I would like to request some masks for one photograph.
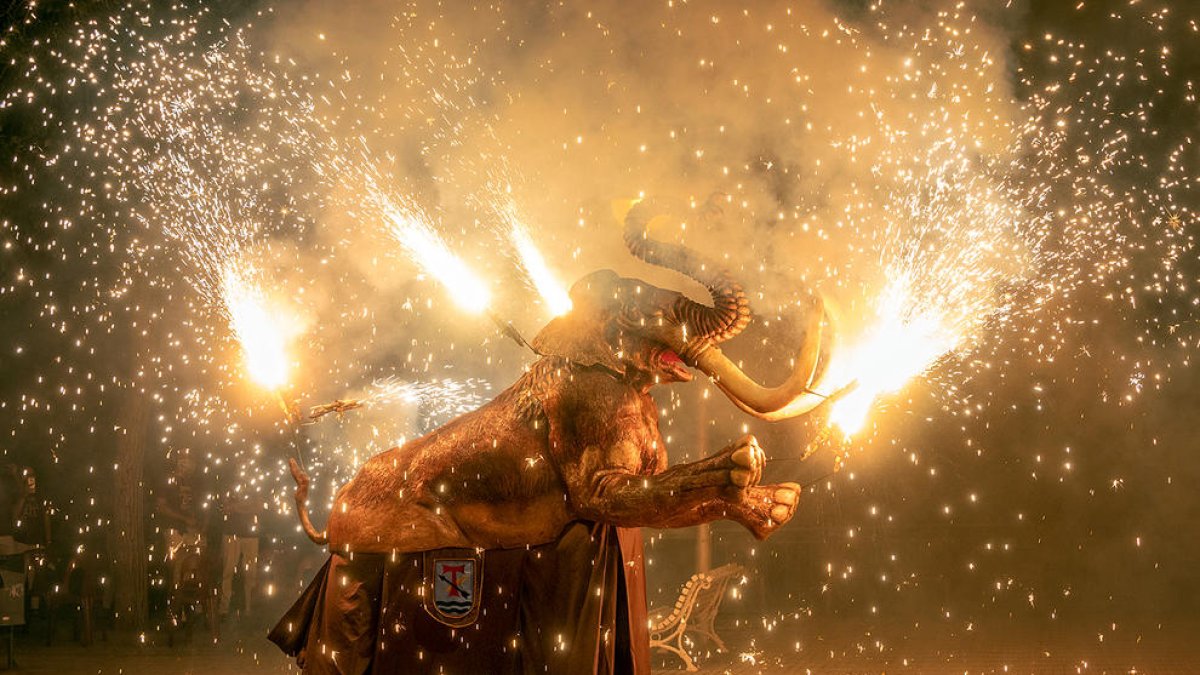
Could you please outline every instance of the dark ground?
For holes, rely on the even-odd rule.
[[[1103,636],[1089,635],[1068,624],[1053,630],[1028,630],[1024,634],[968,631],[955,634],[945,626],[877,625],[875,632],[864,632],[862,624],[818,624],[813,618],[782,620],[771,629],[724,617],[719,627],[732,651],[701,656],[701,673],[923,673],[1200,673],[1200,645],[1196,639],[1198,625],[1165,625],[1147,630],[1116,630]],[[66,627],[60,627],[54,646],[45,646],[45,632],[37,627],[16,635],[16,672],[43,675],[152,673],[158,675],[231,675],[245,673],[297,673],[293,664],[265,640],[265,620],[224,626],[222,639],[214,645],[199,627],[191,636],[180,634],[176,646],[136,644],[136,637],[111,634],[89,646],[81,646]],[[684,672],[676,660],[655,655],[656,672]]]

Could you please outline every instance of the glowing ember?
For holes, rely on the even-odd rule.
[[[537,290],[546,306],[555,317],[570,311],[572,304],[566,290],[550,270],[526,229],[514,220],[510,230],[510,237],[519,254],[522,267],[535,289]]]
[[[249,279],[249,275],[231,266],[225,270],[222,280],[222,295],[229,313],[230,324],[241,345],[247,371],[254,380],[268,389],[277,390],[286,384],[288,379],[288,359],[286,351],[286,338],[278,317],[270,311],[266,298],[260,286]]]

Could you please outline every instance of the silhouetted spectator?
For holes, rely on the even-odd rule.
[[[25,510],[31,486],[27,481],[27,476],[31,477],[33,473],[25,467],[11,463],[2,463],[0,467],[0,556],[20,554],[33,547],[19,541],[17,537],[21,516]]]
[[[249,612],[257,578],[259,547],[259,514],[263,507],[256,503],[251,495],[242,492],[230,491],[222,502],[222,561],[220,613],[225,616],[234,605],[244,612]],[[240,580],[239,588],[235,588],[235,578]],[[234,591],[238,591],[238,597],[234,598]]]
[[[31,468],[25,467],[23,471],[25,489],[23,498],[18,506],[17,519],[14,536],[19,543],[34,547],[46,547],[51,541],[50,510],[46,502],[37,491],[37,483],[35,474]]]
[[[164,520],[163,533],[172,592],[184,581],[183,572],[193,568],[184,564],[189,556],[201,557],[205,542],[205,512],[201,506],[203,493],[195,460],[185,451],[177,455],[173,472],[168,478],[166,487],[159,493],[156,504],[158,516]]]

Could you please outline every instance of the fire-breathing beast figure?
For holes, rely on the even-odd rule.
[[[708,375],[738,408],[763,419],[780,419],[808,413],[825,399],[809,390],[827,359],[821,348],[822,310],[812,311],[792,374],[778,388],[759,386],[716,346],[739,334],[752,318],[744,289],[728,273],[683,246],[656,241],[645,234],[652,210],[643,202],[626,215],[625,240],[630,252],[647,262],[681,272],[707,287],[713,307],[604,269],[582,278],[570,289],[573,310],[551,321],[531,343],[541,356],[518,381],[487,404],[418,439],[375,456],[337,493],[325,534],[317,530],[306,511],[308,477],[293,463],[302,528],[314,542],[330,545],[331,561],[271,635],[284,650],[299,657],[306,672],[347,673],[482,668],[490,672],[649,672],[640,527],[679,528],[728,518],[762,540],[792,518],[801,492],[796,483],[760,484],[766,456],[751,435],[741,438],[708,458],[669,467],[650,389],[655,385],[691,380],[689,365]]]

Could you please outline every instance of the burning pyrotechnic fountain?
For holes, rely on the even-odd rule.
[[[522,346],[527,344],[515,327],[490,309],[491,293],[487,285],[461,258],[453,252],[424,216],[416,208],[403,208],[389,195],[374,187],[373,182],[369,200],[375,204],[386,221],[388,234],[400,244],[410,258],[423,272],[439,281],[460,309],[474,315],[486,313],[503,334]]]
[[[220,295],[232,330],[240,345],[246,371],[255,382],[272,393],[290,421],[298,420],[298,411],[295,403],[289,402],[285,394],[290,378],[290,364],[288,354],[289,322],[269,301],[254,271],[235,264],[228,264],[221,277]]]
[[[873,404],[882,396],[896,392],[930,367],[942,356],[954,349],[962,337],[950,328],[937,306],[918,306],[904,278],[891,282],[876,304],[874,320],[860,338],[842,348],[833,361],[824,381],[839,387],[854,383],[855,387],[832,405],[829,421],[847,436],[852,436],[862,429]]]
[[[445,288],[459,308],[472,314],[479,314],[488,309],[491,301],[491,293],[487,285],[459,256],[454,253],[428,222],[414,211],[403,209],[396,203],[385,196],[376,197],[387,223],[387,231],[424,273],[434,278]]]
[[[385,177],[374,168],[375,161],[366,147],[341,148],[333,144],[331,155],[325,160],[330,166],[317,168],[322,173],[339,176],[342,185],[360,198],[354,214],[366,223],[377,222],[389,238],[400,246],[409,259],[426,275],[438,281],[461,310],[477,315],[487,311],[493,298],[488,285],[447,243],[435,228],[431,219],[416,203],[401,192],[387,187]]]
[[[14,111],[12,176],[0,190],[31,208],[0,224],[7,276],[0,295],[38,312],[17,340],[12,393],[0,400],[12,445],[67,454],[84,447],[107,453],[114,382],[140,392],[153,380],[162,443],[206,443],[209,458],[237,469],[238,486],[279,490],[279,466],[255,450],[258,432],[232,400],[224,345],[236,334],[248,380],[277,393],[301,378],[263,273],[229,271],[263,245],[296,246],[288,286],[313,317],[304,381],[370,382],[377,362],[396,355],[396,331],[376,330],[406,298],[378,292],[400,286],[362,279],[361,240],[327,215],[332,194],[350,186],[357,223],[388,234],[415,263],[388,272],[405,279],[418,267],[471,315],[491,314],[493,285],[458,242],[482,233],[442,227],[430,201],[410,209],[405,180],[430,181],[447,202],[471,191],[493,198],[494,156],[481,159],[490,142],[539,184],[537,212],[567,216],[515,227],[500,207],[497,232],[551,313],[569,306],[534,241],[570,242],[577,261],[604,255],[594,203],[634,186],[680,194],[721,189],[754,226],[733,266],[763,264],[776,281],[812,280],[844,304],[828,374],[815,388],[826,394],[853,380],[859,387],[831,405],[830,431],[866,444],[878,406],[889,405],[893,417],[919,406],[896,395],[924,379],[969,436],[985,433],[1033,373],[1038,412],[1043,388],[1101,383],[1094,406],[1101,410],[1135,390],[1163,387],[1194,369],[1198,323],[1195,319],[1195,87],[1186,58],[1197,29],[1188,3],[1133,4],[1101,17],[1092,2],[1057,5],[1131,40],[1082,40],[1049,28],[1022,38],[993,30],[1010,10],[952,1],[929,3],[936,15],[878,2],[849,19],[826,16],[823,3],[781,12],[664,3],[610,36],[589,13],[547,12],[543,41],[509,41],[525,9],[500,7],[496,38],[454,42],[463,13],[423,5],[419,31],[400,18],[382,16],[389,48],[349,50],[315,18],[283,50],[237,20],[220,29],[217,4],[103,3],[65,13],[80,19],[70,31],[53,27],[57,13],[27,2],[31,21],[5,38],[13,67],[0,107]],[[414,365],[396,381],[313,410],[338,413],[368,403],[420,401],[421,411],[454,400],[449,415],[478,400],[446,380],[409,384],[408,378],[464,363],[439,321],[410,321],[403,348]],[[388,440],[409,430],[356,422],[308,429],[317,464],[375,447],[352,434],[359,425]],[[311,172],[349,138],[396,154],[376,162],[348,152],[347,171]],[[389,167],[378,205],[357,185],[332,185],[361,165]],[[662,30],[681,38],[653,59],[622,50],[662,39]],[[724,231],[698,234],[700,249],[737,252]],[[878,416],[881,445],[912,448],[914,443]],[[755,309],[792,299],[768,278]],[[553,60],[554,69],[510,68],[512,56]],[[447,313],[446,303],[413,303],[411,312]],[[331,482],[356,461],[326,464]],[[136,370],[104,356],[129,350]],[[625,12],[595,7],[607,26]],[[948,456],[958,438],[931,440]],[[492,373],[459,370],[454,383]],[[82,513],[107,519],[97,500]],[[1104,349],[1094,349],[1097,325],[1104,326]],[[495,128],[481,138],[479,118]]]
[[[520,264],[530,283],[539,294],[544,304],[552,316],[559,316],[571,310],[572,303],[563,285],[550,269],[527,229],[516,215],[515,205],[509,204],[504,210],[504,218],[508,224],[508,236],[519,257]]]
[[[972,160],[970,149],[951,139],[944,139],[925,147],[913,169],[902,173],[884,199],[870,246],[875,249],[875,263],[880,271],[877,293],[867,293],[860,318],[846,317],[853,329],[841,337],[821,387],[835,390],[854,381],[857,386],[831,405],[830,423],[848,437],[860,433],[875,402],[898,391],[938,363],[941,358],[969,345],[988,321],[1006,316],[1013,308],[1003,289],[1025,284],[1037,268],[1046,215],[1029,212],[1005,175],[998,175]]]
[[[267,389],[276,391],[288,384],[289,366],[285,340],[278,317],[271,312],[261,286],[251,281],[246,273],[231,266],[223,274],[221,291],[229,313],[231,327],[241,346],[247,371],[254,380]]]
[[[360,178],[356,188],[365,196],[364,202],[371,211],[366,215],[383,220],[386,233],[425,274],[437,280],[446,290],[459,308],[473,315],[486,313],[504,335],[523,346],[529,345],[513,325],[491,308],[492,294],[487,283],[451,248],[434,227],[429,217],[417,206],[398,194],[382,187],[383,179],[370,169],[369,154],[362,151],[357,163],[349,159],[350,155],[339,154],[333,163],[351,167],[345,173]],[[515,208],[510,205],[503,216],[510,226],[509,236],[520,257],[522,266],[534,287],[555,316],[569,311],[571,304],[566,292],[551,272],[529,234],[515,216]]]

